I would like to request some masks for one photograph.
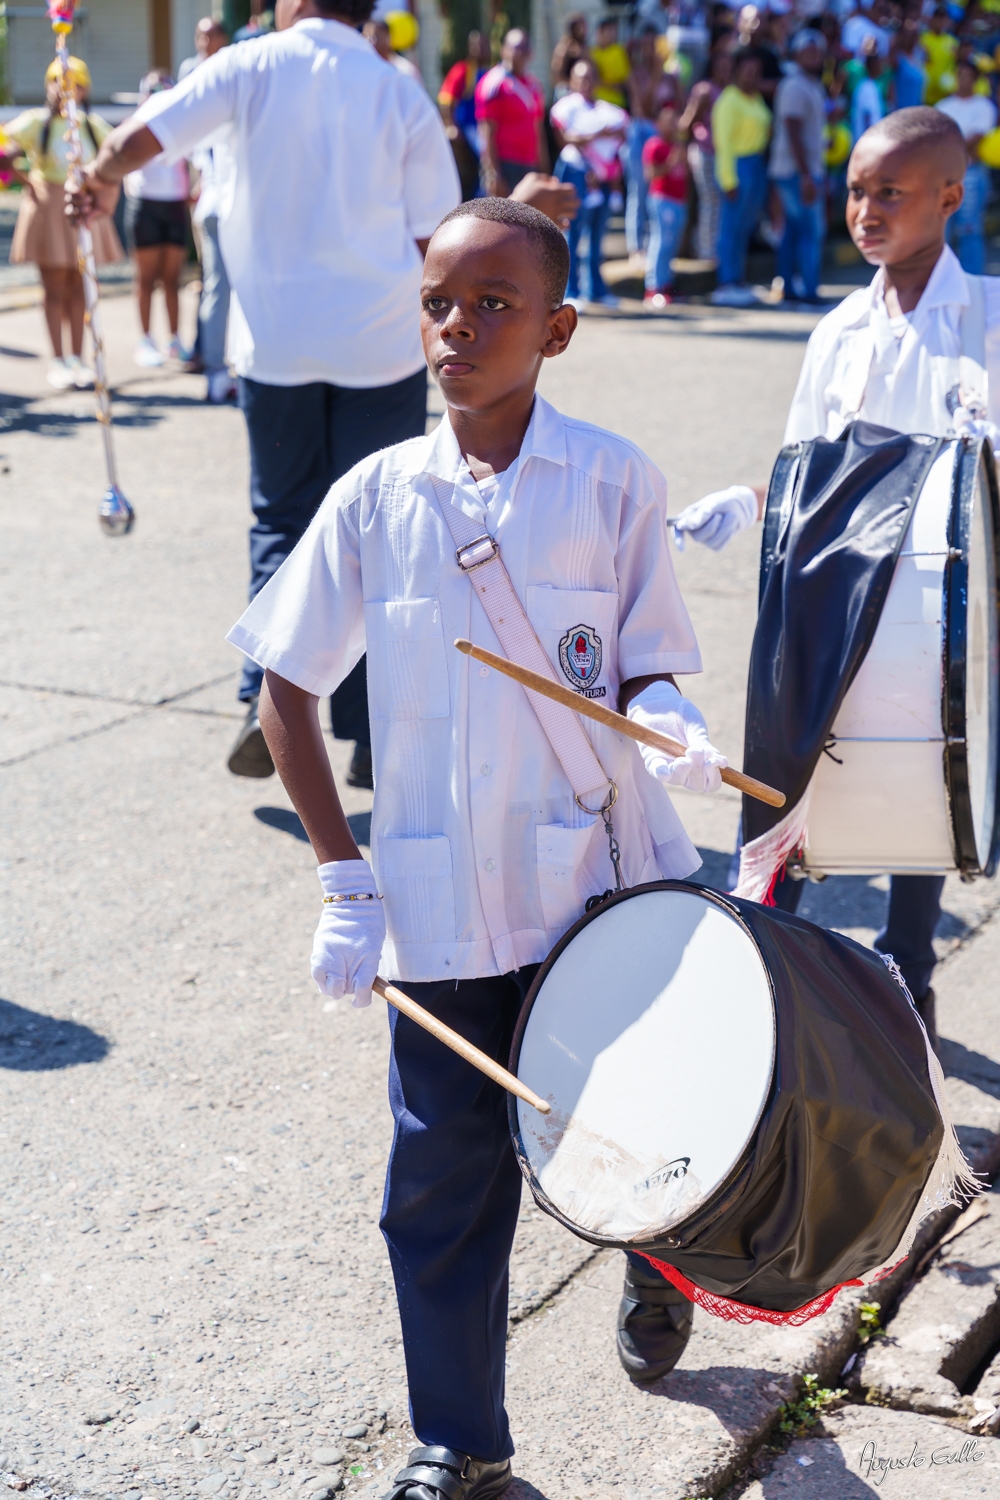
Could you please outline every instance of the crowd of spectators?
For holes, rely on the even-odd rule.
[[[493,68],[483,36],[472,33],[466,57],[448,72],[439,97],[457,156],[465,196],[508,193],[528,170],[549,171],[575,187],[581,208],[568,230],[572,263],[567,295],[579,305],[614,302],[601,276],[603,234],[610,215],[623,207],[628,254],[644,273],[647,302],[662,307],[674,297],[672,263],[680,253],[716,268],[715,302],[749,306],[748,252],[755,235],[778,252],[778,277],[773,288],[789,300],[818,303],[823,244],[829,226],[843,217],[849,152],[859,135],[889,111],[919,104],[936,105],[958,122],[969,147],[964,201],[951,226],[952,243],[965,270],[981,274],[985,264],[984,218],[1000,153],[996,93],[1000,75],[1000,0],[939,4],[934,0],[766,0],[759,6],[684,0],[641,0],[626,15],[589,21],[579,13],[568,16],[549,65],[546,91],[531,70],[530,39],[521,31],[509,32]]]

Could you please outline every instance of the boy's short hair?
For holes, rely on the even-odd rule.
[[[948,160],[953,180],[961,180],[965,170],[967,156],[964,138],[958,124],[942,111],[933,106],[909,106],[891,112],[869,128],[865,135],[882,139],[892,145],[906,148],[921,147],[941,154]]]
[[[442,219],[440,227],[452,221],[468,217],[502,224],[522,230],[530,241],[537,258],[546,298],[550,308],[559,307],[563,302],[569,274],[570,259],[567,240],[552,220],[530,205],[502,197],[486,197],[463,202]]]

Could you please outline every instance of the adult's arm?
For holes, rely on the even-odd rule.
[[[118,185],[129,171],[137,169],[162,151],[173,161],[181,160],[214,131],[234,118],[237,100],[236,65],[240,48],[228,47],[209,58],[173,89],[154,94],[126,121],[107,136],[93,162],[83,172],[81,185],[77,188],[67,182],[67,210],[76,220],[113,212]]]
[[[484,173],[485,185],[490,196],[509,196],[509,190],[503,176],[497,146],[497,121],[486,118],[479,121],[483,145]]]
[[[512,200],[526,203],[534,207],[551,219],[564,230],[579,212],[580,202],[574,186],[555,177],[532,171],[526,175],[510,194]]]
[[[537,161],[539,169],[545,173],[549,173],[551,164],[547,137],[544,126],[544,115],[539,115],[536,121]]]
[[[309,693],[270,670],[266,670],[259,702],[261,728],[282,782],[308,835],[319,865],[334,861],[360,859],[360,853],[343,811],[320,726],[317,696]]]
[[[804,138],[804,120],[801,116],[787,115],[784,119],[791,151],[800,175],[800,194],[804,204],[811,205],[816,199],[816,184],[809,167]]]

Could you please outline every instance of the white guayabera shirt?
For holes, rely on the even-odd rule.
[[[952,419],[959,380],[962,312],[970,303],[968,281],[953,251],[945,246],[916,308],[904,319],[890,319],[885,306],[881,268],[869,286],[855,291],[819,322],[811,336],[786,426],[785,443],[820,438],[836,439],[848,421],[858,414],[866,421],[897,431],[947,437],[956,435]],[[1000,428],[1000,278],[984,277],[986,328],[985,350],[989,389],[989,421]],[[856,392],[865,390],[859,413],[853,410]]]
[[[238,374],[282,387],[321,381],[353,388],[373,388],[413,376],[424,364],[419,335],[419,289],[423,265],[415,240],[428,238],[461,197],[454,159],[436,106],[421,85],[386,64],[358,32],[335,20],[308,18],[281,32],[223,49],[193,70],[176,88],[154,94],[133,117],[151,128],[171,161],[220,142],[229,150],[232,169],[219,184],[220,244],[233,292],[228,349]]]
[[[302,540],[227,637],[246,654],[312,694],[326,696],[342,681],[366,649],[376,782],[371,847],[389,933],[381,973],[413,981],[497,975],[540,960],[583,911],[587,898],[614,885],[604,824],[582,812],[521,686],[453,649],[458,636],[499,653],[500,645],[468,578],[461,570],[431,476],[454,486],[453,501],[495,537],[512,582],[559,678],[616,708],[620,682],[642,675],[699,672],[700,654],[675,578],[667,539],[665,479],[639,449],[619,436],[561,415],[539,396],[518,458],[494,486],[476,487],[446,417],[434,433],[373,454],[334,485]],[[583,719],[602,766],[620,788],[614,818],[626,884],[691,874],[701,864],[664,787],[646,772],[635,742]]]

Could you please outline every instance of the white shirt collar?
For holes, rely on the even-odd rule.
[[[949,246],[945,245],[912,316],[921,315],[939,307],[948,305],[967,306],[970,301],[967,281],[957,257]],[[868,288],[869,296],[862,310],[862,322],[879,305],[884,306],[884,269],[879,267]]]
[[[511,468],[521,468],[528,458],[536,457],[563,466],[567,462],[565,429],[562,416],[536,392],[531,418],[517,459]],[[423,455],[414,458],[413,473],[427,472],[443,480],[454,483],[465,469],[465,463],[446,412],[438,427],[430,437],[429,446]]]

